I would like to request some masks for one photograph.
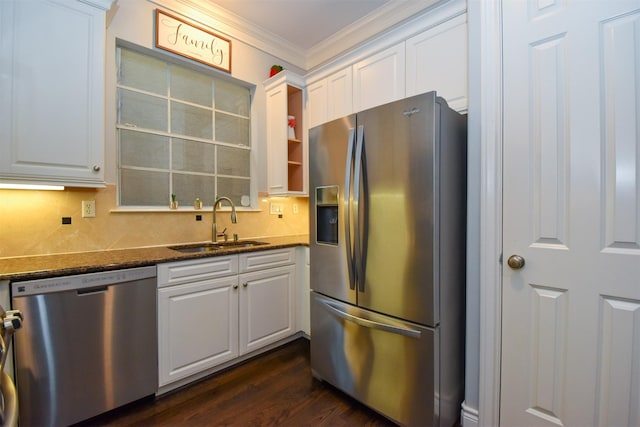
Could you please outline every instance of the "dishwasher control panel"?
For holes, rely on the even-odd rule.
[[[72,290],[88,289],[139,280],[156,276],[156,266],[149,266],[135,268],[83,274],[18,282],[12,282],[12,296],[16,297],[57,292]]]

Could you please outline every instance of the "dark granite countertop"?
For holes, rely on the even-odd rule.
[[[0,280],[21,281],[113,270],[153,265],[166,262],[226,255],[304,245],[308,245],[308,235],[303,235],[254,239],[268,243],[260,246],[223,248],[212,252],[190,253],[183,253],[170,249],[166,246],[108,250],[45,255],[0,258]]]

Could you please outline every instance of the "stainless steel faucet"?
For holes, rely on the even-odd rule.
[[[234,204],[230,198],[223,196],[217,198],[213,205],[213,214],[212,237],[212,242],[216,243],[218,238],[216,216],[216,210],[219,203],[224,200],[229,202],[231,206],[232,211],[231,212],[231,220],[233,224],[237,223],[237,217],[235,208]]]

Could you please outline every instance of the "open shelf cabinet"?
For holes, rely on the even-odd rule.
[[[303,196],[308,194],[307,173],[307,139],[305,134],[304,117],[304,107],[305,94],[303,80],[299,77],[287,71],[283,71],[265,82],[265,88],[267,100],[267,132],[268,154],[268,189],[270,194]],[[289,128],[291,118],[295,124],[292,135]]]

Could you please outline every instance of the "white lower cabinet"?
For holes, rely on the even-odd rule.
[[[245,354],[291,335],[295,333],[295,265],[289,265],[250,273],[240,274],[239,278],[242,288],[240,294],[240,353]]]
[[[295,248],[285,248],[234,255],[158,264],[159,387],[161,387],[205,373],[222,364],[229,363],[243,355],[253,352],[296,333],[295,320],[295,291],[296,283]]]
[[[296,261],[295,248],[286,248],[267,251],[251,252],[239,255],[239,264],[241,289],[240,296],[240,353],[245,354],[284,338],[295,333],[295,265]]]
[[[158,309],[159,383],[160,387],[190,376],[238,357],[238,256],[234,255],[168,263],[158,265]]]
[[[233,359],[238,356],[238,303],[238,276],[232,276],[219,279],[209,280],[159,289],[158,294],[159,332],[159,385],[162,386]]]

